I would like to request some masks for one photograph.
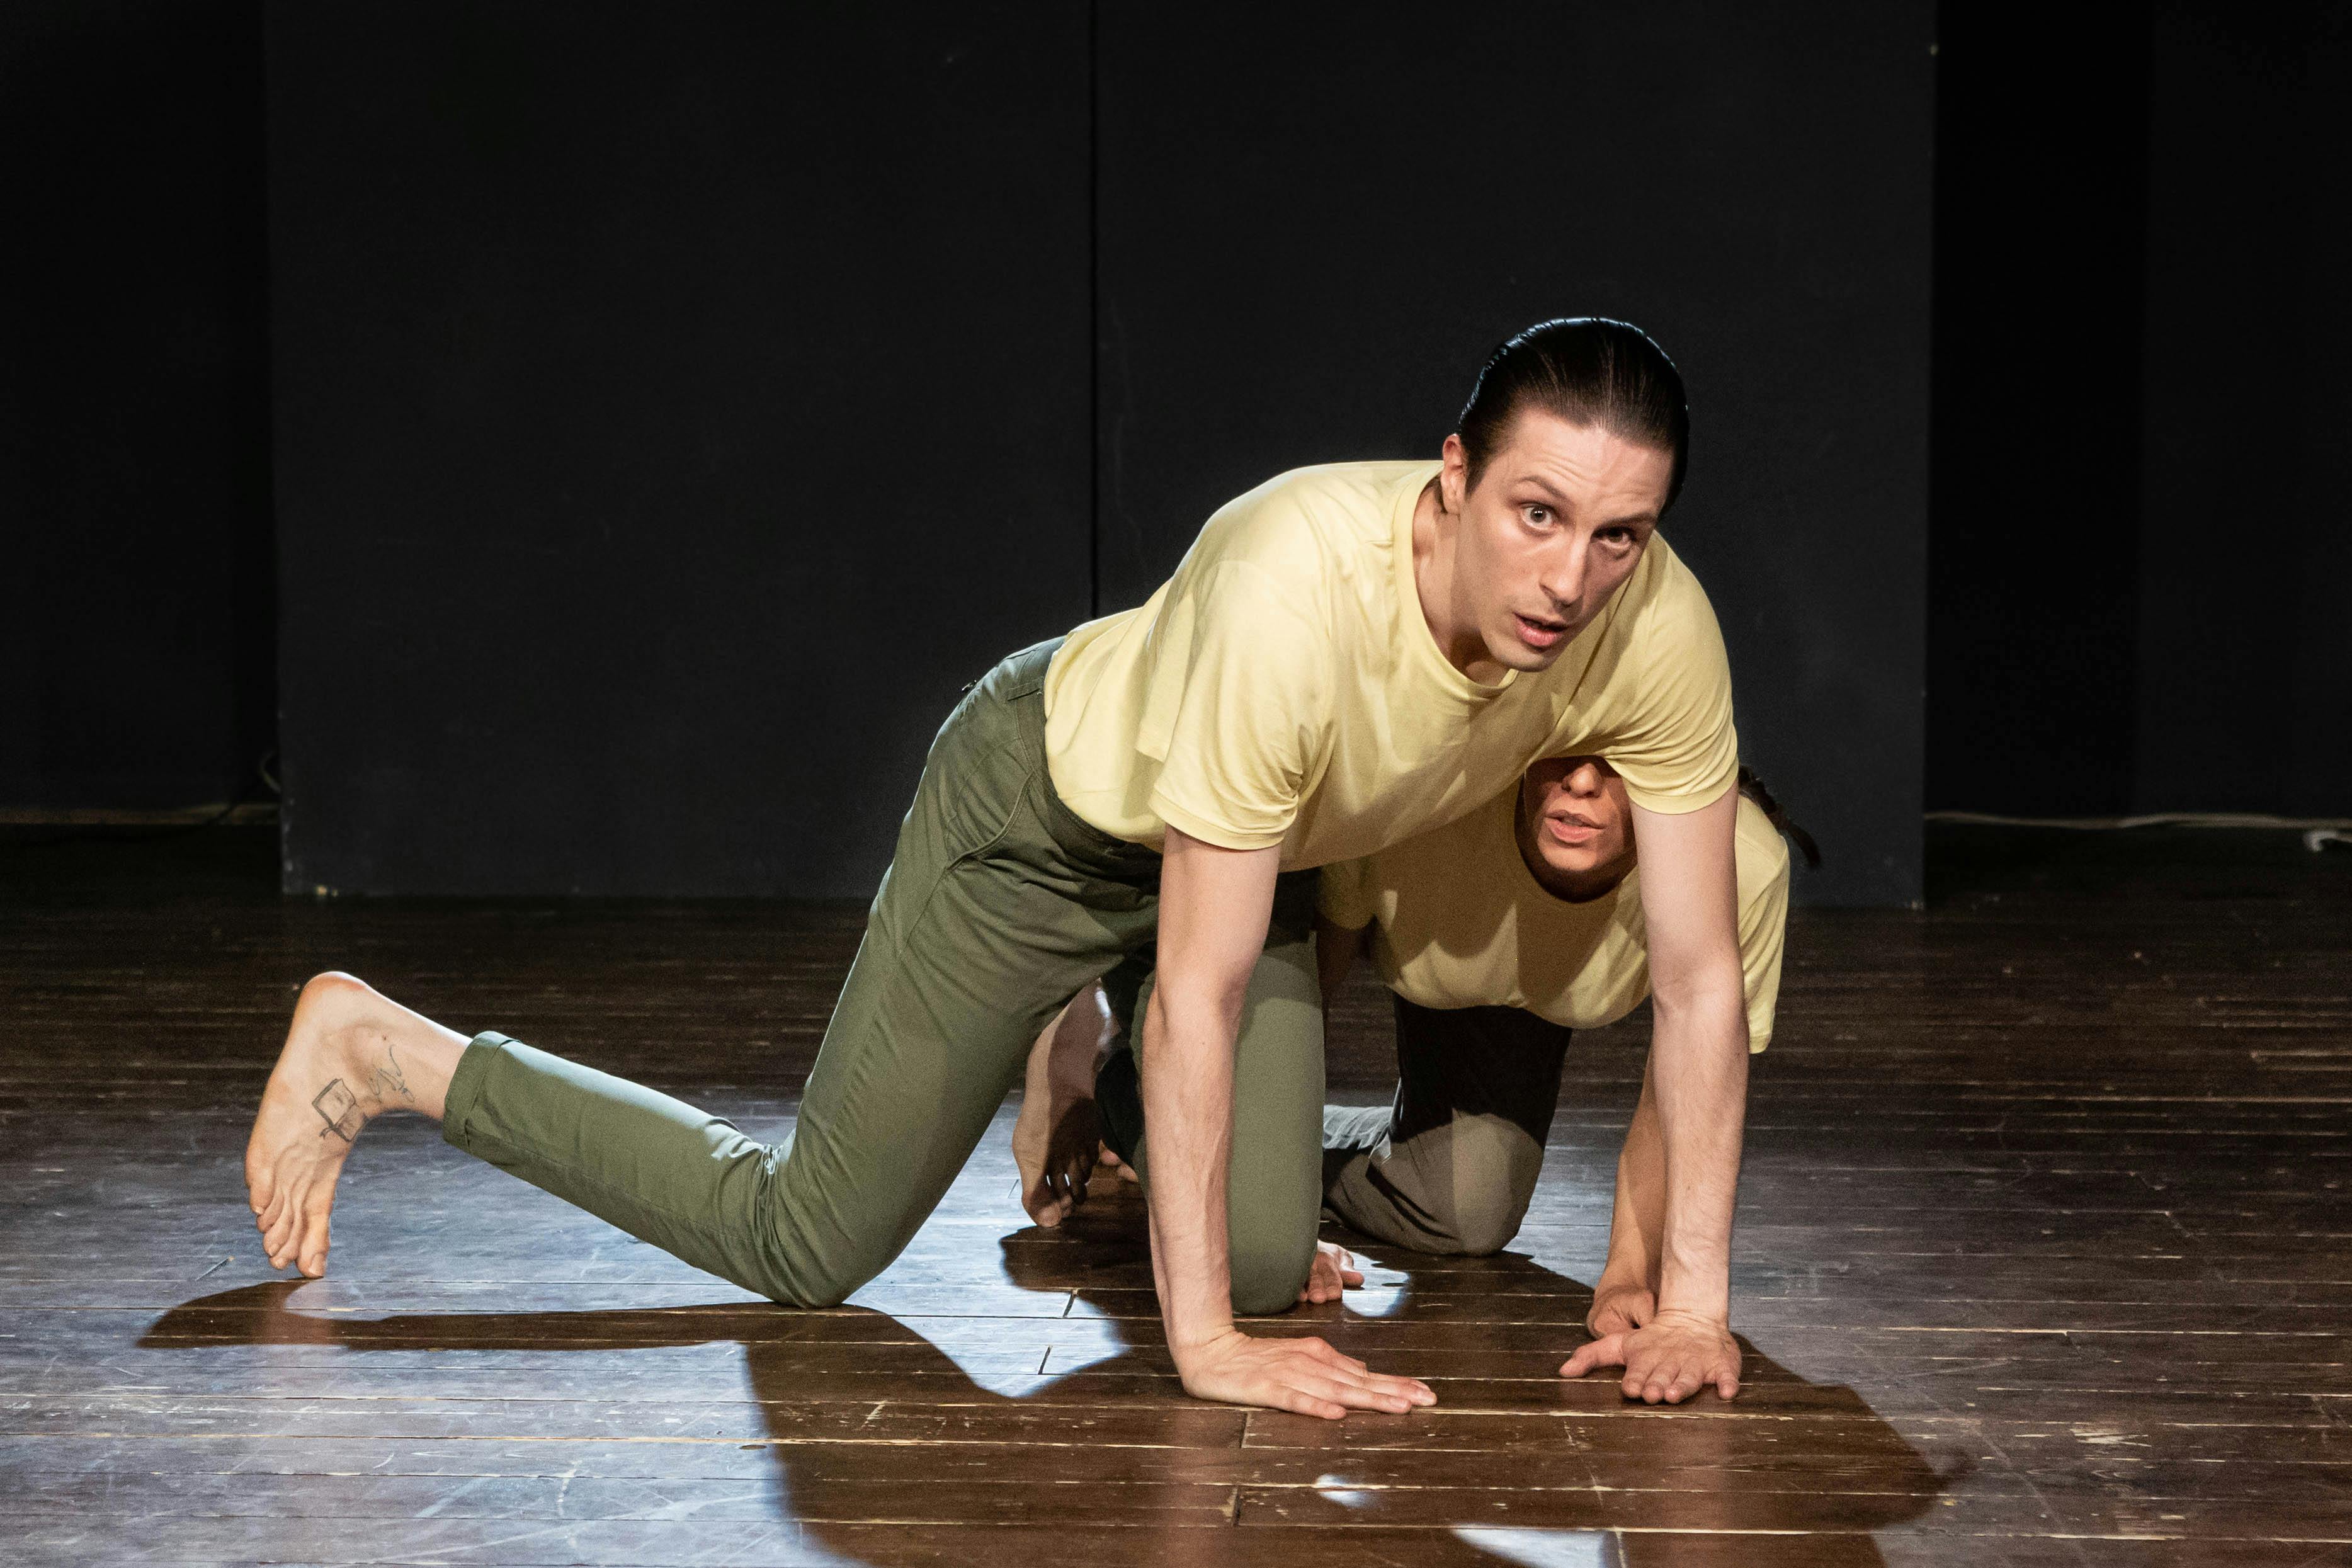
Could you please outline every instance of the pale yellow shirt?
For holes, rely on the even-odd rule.
[[[1407,1000],[1434,1010],[1493,1005],[1522,1008],[1570,1028],[1597,1027],[1625,1016],[1648,995],[1650,984],[1637,868],[1611,894],[1574,904],[1548,892],[1529,870],[1516,841],[1517,784],[1456,822],[1365,858],[1325,868],[1319,879],[1323,918],[1349,931],[1374,926],[1370,955],[1381,977]],[[1739,939],[1752,1052],[1764,1049],[1772,1033],[1782,960],[1790,862],[1782,839],[1753,801],[1738,802],[1735,842]]]
[[[1422,612],[1412,570],[1412,527],[1417,498],[1441,465],[1429,461],[1336,464],[1285,473],[1219,509],[1170,580],[1141,607],[1076,627],[1051,662],[1045,689],[1048,770],[1057,793],[1080,817],[1118,838],[1160,847],[1169,826],[1234,850],[1280,847],[1285,868],[1305,868],[1365,856],[1449,821],[1491,798],[1538,757],[1576,752],[1607,753],[1639,805],[1674,814],[1709,805],[1733,784],[1738,764],[1727,659],[1706,595],[1661,536],[1653,534],[1631,576],[1548,670],[1477,684],[1445,660]]]

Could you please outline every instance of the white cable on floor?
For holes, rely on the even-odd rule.
[[[2305,848],[2316,853],[2330,842],[2352,845],[2352,818],[2299,818],[2255,813],[2159,813],[2126,816],[2027,817],[1964,811],[1943,810],[1925,812],[1926,820],[1970,825],[2022,826],[2080,830],[2118,830],[2157,826],[2180,826],[2222,828],[2253,828],[2299,831]]]

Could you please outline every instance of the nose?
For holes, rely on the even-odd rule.
[[[1580,536],[1562,540],[1544,565],[1539,581],[1546,594],[1558,605],[1565,608],[1579,604],[1586,574],[1587,555],[1586,542]]]
[[[1571,796],[1581,798],[1599,796],[1602,788],[1602,776],[1597,764],[1590,760],[1581,763],[1570,772],[1563,782],[1563,786]]]

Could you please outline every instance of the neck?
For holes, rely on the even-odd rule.
[[[1491,658],[1474,625],[1468,624],[1454,612],[1454,569],[1459,516],[1443,510],[1440,482],[1433,479],[1423,488],[1415,508],[1412,534],[1413,574],[1421,613],[1436,644],[1449,663],[1471,680],[1491,685],[1503,679],[1504,666]]]

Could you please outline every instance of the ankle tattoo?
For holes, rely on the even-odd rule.
[[[397,1062],[394,1047],[387,1042],[385,1064],[372,1070],[370,1077],[370,1086],[380,1100],[389,1100],[395,1097],[411,1104],[415,1104],[415,1096],[407,1084]]]

